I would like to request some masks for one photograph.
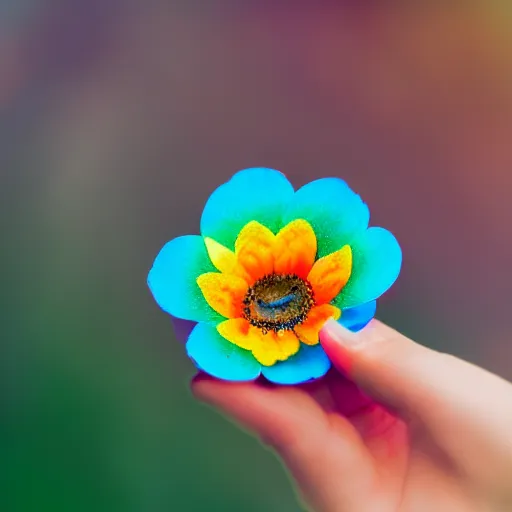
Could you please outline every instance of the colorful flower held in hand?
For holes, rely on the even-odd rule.
[[[319,378],[329,370],[330,362],[319,344],[319,332],[327,319],[333,318],[354,331],[362,329],[374,316],[377,298],[391,286],[398,276],[401,265],[401,250],[394,236],[387,230],[377,227],[368,228],[369,209],[341,178],[327,178],[314,181],[296,191],[282,173],[265,167],[241,170],[211,195],[205,206],[201,220],[201,234],[179,237],[167,243],[159,253],[148,276],[149,287],[158,305],[174,317],[197,322],[187,341],[187,353],[198,368],[217,378],[234,381],[254,380],[261,374],[274,383],[295,384]]]

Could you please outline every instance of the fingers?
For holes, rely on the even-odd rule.
[[[349,377],[373,397],[388,405],[408,413],[425,417],[437,413],[436,407],[451,402],[475,404],[475,395],[485,395],[482,405],[493,403],[491,390],[504,392],[512,390],[510,384],[494,375],[459,359],[427,348],[416,343],[375,319],[363,330],[357,333],[350,332],[337,322],[328,321],[321,332],[320,336],[322,345],[336,367]],[[485,391],[481,393],[482,386]]]
[[[405,412],[417,412],[435,393],[435,388],[443,384],[438,380],[444,376],[439,371],[442,355],[411,341],[399,333],[379,322],[374,320],[362,331],[354,333],[346,329],[337,322],[328,321],[322,330],[320,336],[322,345],[335,366],[372,396],[387,405]]]
[[[455,456],[473,471],[482,473],[482,456],[497,468],[503,460],[510,472],[507,460],[512,461],[512,442],[510,436],[510,426],[512,422],[512,385],[489,372],[454,357],[431,350],[416,343],[375,319],[362,331],[354,334],[333,321],[327,322],[320,335],[322,345],[335,366],[373,397],[381,402],[398,410],[403,416],[420,421],[447,451]]]
[[[326,435],[331,426],[321,404],[311,396],[325,390],[314,385],[310,388],[275,386],[262,382],[234,383],[217,380],[200,374],[192,383],[192,391],[197,398],[217,407],[231,416],[242,425],[258,435],[265,442],[275,448],[283,455],[300,452],[307,456],[309,449]],[[348,449],[354,443],[360,443],[356,432],[348,422],[342,425],[344,437]]]
[[[268,385],[261,383],[233,383],[216,380],[201,374],[192,382],[192,390],[196,397],[217,407],[228,414],[245,427],[259,435],[265,442],[283,450],[300,443],[300,433],[308,428],[308,424],[317,419],[319,406],[312,401],[305,400],[305,397],[291,389],[273,389]]]
[[[350,503],[357,491],[361,497],[362,487],[366,489],[372,477],[371,459],[358,433],[346,419],[336,414],[327,412],[330,408],[329,401],[324,395],[329,389],[322,383],[296,387],[273,386],[262,383],[230,383],[201,376],[193,380],[192,389],[196,397],[216,407],[256,434],[280,454],[298,483],[309,503],[314,505],[316,510],[333,510],[329,504]]]

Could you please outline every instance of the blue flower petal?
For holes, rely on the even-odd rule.
[[[402,259],[402,252],[396,239],[389,231],[378,227],[372,227],[354,239],[351,243],[353,258],[352,274],[347,284],[332,303],[342,309],[348,308],[367,303],[377,298],[389,289],[399,275]]]
[[[242,349],[223,338],[218,332],[215,326],[210,324],[199,323],[191,333],[186,345],[187,353],[199,369],[214,377],[229,381],[250,381],[255,379],[261,374],[261,365],[256,360],[250,351]]]
[[[340,318],[339,323],[351,331],[356,332],[364,328],[373,318],[375,314],[377,305],[376,300],[372,301],[357,307],[344,309]]]
[[[201,220],[201,232],[203,236],[210,237],[232,250],[236,239],[243,226],[254,220],[259,222],[276,234],[283,225],[282,220],[283,213],[294,193],[293,187],[284,175],[278,171],[265,168],[251,168],[236,173],[230,180],[215,190],[206,203]]]
[[[203,273],[217,271],[211,263],[202,237],[195,235],[190,235],[174,239],[166,244],[157,256],[148,275],[148,285],[158,305],[165,311],[178,318],[195,321],[217,322],[223,319],[206,302],[201,291],[196,282],[197,277]]]
[[[298,353],[285,361],[276,363],[274,366],[266,367],[262,366],[262,374],[270,381],[277,384],[291,385],[302,383],[320,378],[325,375],[331,366],[330,361],[320,345],[308,346],[302,344]]]
[[[369,217],[369,209],[359,196],[342,180],[338,178],[325,178],[308,183],[296,192],[292,201],[284,216],[284,224],[299,218],[305,219],[311,224],[317,237],[318,247],[318,258],[339,250],[342,246],[350,242],[355,235],[363,231],[368,227]]]

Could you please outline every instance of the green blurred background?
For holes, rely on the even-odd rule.
[[[1,510],[17,512],[42,511],[218,511],[283,512],[300,510],[289,481],[277,458],[234,425],[193,400],[187,386],[195,371],[173,336],[170,320],[154,303],[144,283],[155,254],[169,238],[197,231],[202,207],[211,190],[239,169],[258,165],[282,169],[297,186],[322,176],[337,175],[346,179],[371,207],[374,222],[394,231],[405,250],[402,278],[381,302],[378,316],[423,343],[462,356],[508,378],[512,378],[512,341],[509,326],[512,248],[509,223],[512,218],[512,10],[503,2],[478,2],[423,6],[346,2],[308,2],[275,5],[271,2],[126,2],[110,0],[10,1],[0,2],[0,206],[2,234],[2,419],[0,427]]]

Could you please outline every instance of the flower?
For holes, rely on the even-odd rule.
[[[282,173],[265,167],[242,170],[214,191],[206,203],[201,220],[201,234],[178,237],[165,245],[156,258],[148,276],[148,285],[158,305],[174,317],[197,322],[186,343],[187,353],[198,368],[217,378],[234,381],[253,380],[262,374],[270,381],[281,384],[295,384],[319,378],[329,370],[330,362],[319,343],[319,331],[327,319],[333,318],[354,331],[362,328],[374,317],[377,298],[391,286],[398,276],[402,260],[401,250],[394,236],[387,230],[377,227],[368,228],[369,210],[363,201],[340,178],[324,178],[309,183],[296,191]]]

